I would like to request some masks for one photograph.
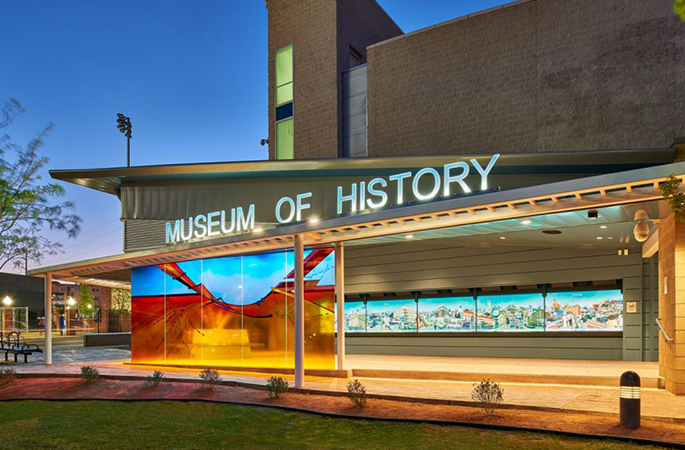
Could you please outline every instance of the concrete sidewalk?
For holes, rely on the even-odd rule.
[[[619,392],[617,387],[579,386],[542,384],[524,384],[503,382],[505,404],[529,408],[536,408],[581,411],[618,414]],[[420,401],[442,401],[471,402],[472,382],[455,381],[360,378],[369,394],[416,399]],[[678,397],[659,389],[642,389],[642,412],[644,416],[672,420],[685,421],[685,397]],[[90,363],[100,370],[102,375],[147,377],[155,369],[163,371],[168,380],[198,380],[199,370],[179,369],[164,367],[156,367],[125,365],[126,360]],[[18,373],[42,374],[48,376],[63,374],[76,375],[80,373],[80,367],[84,363],[46,365],[13,365]],[[348,379],[334,378],[306,377],[306,388],[319,391],[345,392]],[[222,378],[227,381],[233,381],[258,385],[264,385],[271,374],[222,372]],[[286,374],[285,378],[293,385],[293,377]]]

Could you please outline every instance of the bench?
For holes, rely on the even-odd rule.
[[[10,353],[14,355],[14,362],[17,362],[18,355],[23,355],[25,364],[28,362],[28,356],[34,353],[43,353],[43,350],[38,347],[38,345],[26,343],[24,338],[17,332],[8,332],[7,335],[0,333],[0,352],[5,352],[5,360],[8,361],[8,356]]]

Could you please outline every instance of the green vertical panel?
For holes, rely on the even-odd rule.
[[[293,100],[293,50],[292,45],[281,49],[276,52],[275,74],[276,94],[276,104],[279,105],[289,102]]]
[[[294,155],[293,121],[293,119],[292,118],[276,123],[276,159],[280,160],[293,159]]]

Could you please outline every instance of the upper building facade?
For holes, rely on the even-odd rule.
[[[685,29],[671,11],[671,2],[659,0],[522,0],[405,34],[374,0],[266,0],[269,18],[269,159],[442,155],[624,149],[670,148],[675,137],[685,135],[685,99],[681,94],[685,89]]]

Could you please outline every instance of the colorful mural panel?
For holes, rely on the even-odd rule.
[[[478,296],[478,314],[477,318],[478,324],[478,331],[544,331],[545,326],[544,301],[542,294],[537,293],[533,294],[520,294],[502,295]]]
[[[408,332],[417,330],[417,305],[413,298],[404,300],[378,301],[367,302],[367,332]]]
[[[132,269],[132,362],[164,363],[168,364],[290,368],[294,367],[294,256],[292,251],[275,252],[189,261]],[[335,368],[334,339],[334,264],[333,247],[305,251],[304,269],[305,277],[305,368],[331,369]]]
[[[547,295],[546,307],[547,329],[551,331],[570,331],[581,330],[600,331],[604,330],[615,331],[623,329],[623,298],[620,290],[606,290],[604,291],[594,291],[551,293]]]
[[[475,331],[475,300],[471,298],[461,297],[451,297],[447,298],[421,299],[418,304],[418,320],[419,332],[448,332]]]

